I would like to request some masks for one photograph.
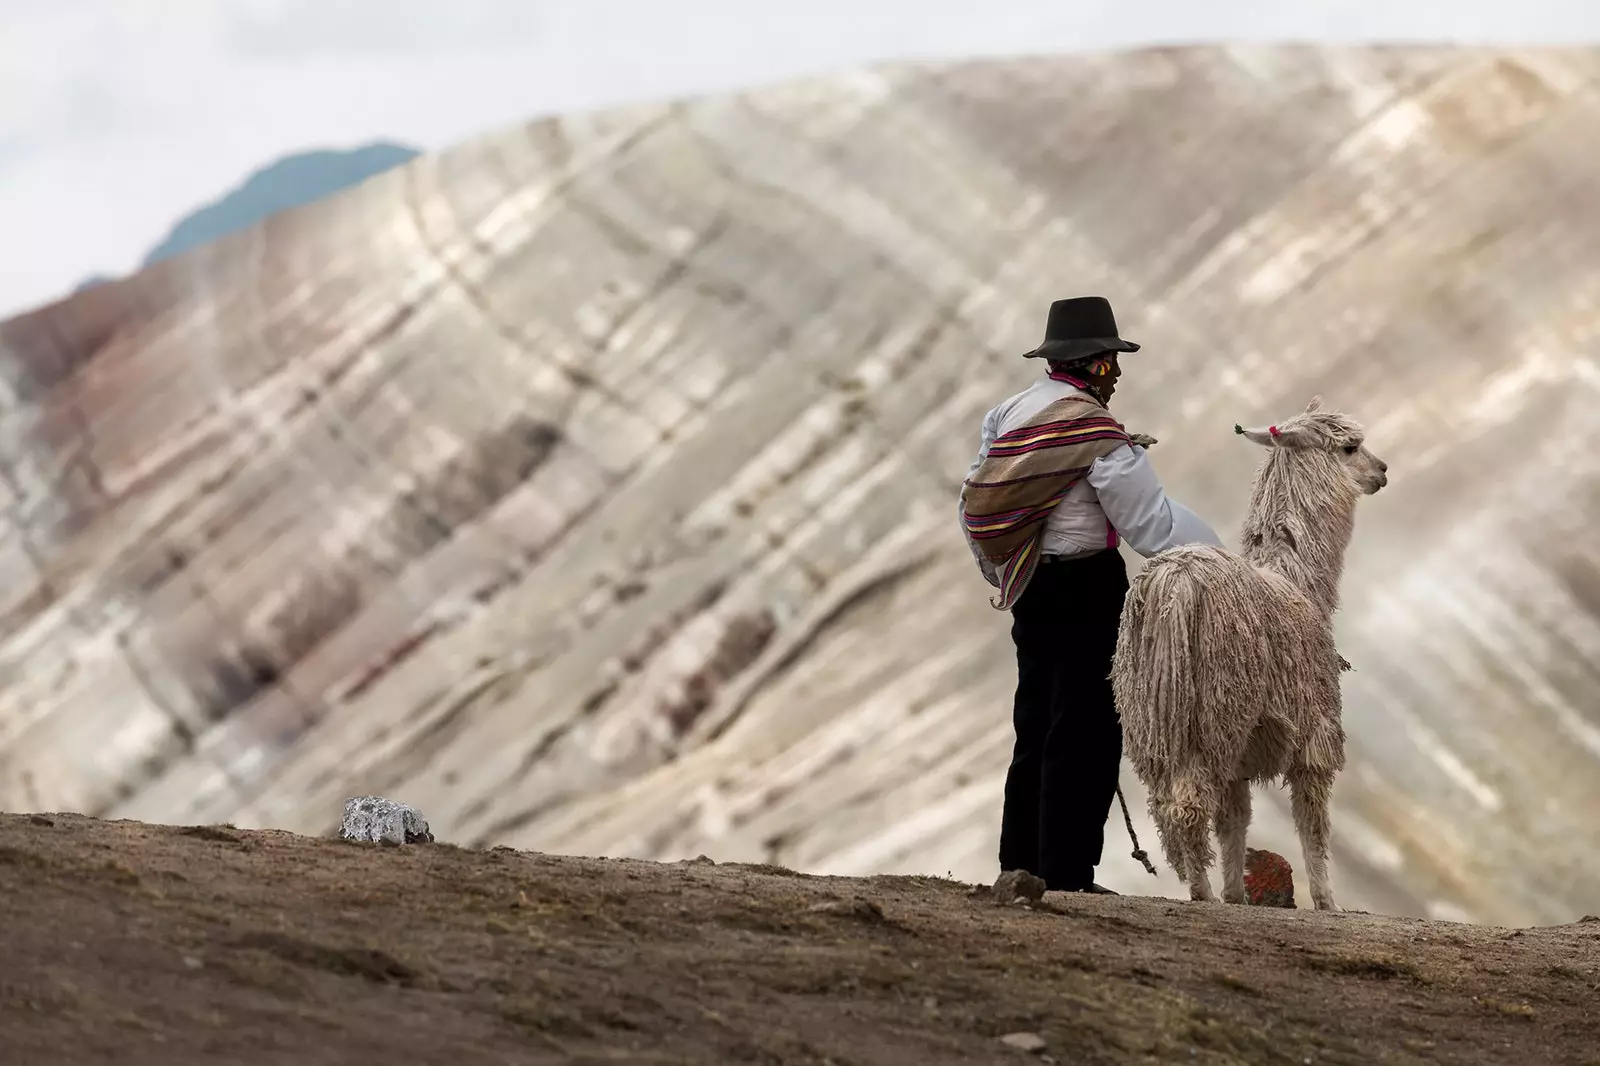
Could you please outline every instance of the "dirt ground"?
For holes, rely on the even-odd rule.
[[[765,867],[559,858],[504,849],[476,852],[441,844],[394,848],[217,827],[173,828],[60,815],[0,816],[0,885],[6,913],[0,940],[0,1064],[385,1063],[409,1064],[620,1063],[974,1064],[979,1063],[1600,1063],[1600,920],[1551,929],[1505,930],[1375,917],[1142,899],[1048,895],[1039,906],[997,905],[985,890],[929,878],[823,879]]]

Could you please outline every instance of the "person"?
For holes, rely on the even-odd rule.
[[[1118,547],[1122,542],[1144,557],[1185,543],[1221,544],[1214,530],[1190,510],[1168,497],[1146,454],[1154,439],[1129,433],[1108,411],[1122,372],[1119,358],[1141,347],[1120,338],[1111,304],[1100,296],[1057,300],[1050,306],[1044,342],[1025,357],[1043,359],[1047,371],[1037,382],[988,411],[982,423],[980,448],[960,492],[963,531],[986,580],[1000,592],[993,605],[1010,612],[1018,675],[1013,707],[1014,751],[1005,782],[999,853],[1001,871],[1023,870],[1042,878],[1047,890],[1112,893],[1094,882],[1122,757],[1122,735],[1109,678],[1128,578]]]

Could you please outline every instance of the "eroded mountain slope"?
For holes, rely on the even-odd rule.
[[[1086,290],[1110,295],[1139,352],[1116,406],[1130,426],[1163,438],[1154,455],[1172,489],[1232,535],[1257,455],[1229,427],[1288,415],[1316,392],[1367,421],[1393,487],[1361,508],[1339,624],[1352,759],[1339,790],[1337,887],[1346,906],[1506,921],[1572,920],[1600,896],[1600,545],[1600,422],[1593,417],[1600,236],[1582,222],[1600,187],[1589,144],[1600,130],[1596,53],[1209,48],[880,69],[722,97],[538,121],[408,165],[347,193],[1,326],[0,807],[325,830],[351,792],[393,793],[426,809],[442,838],[589,853],[769,860],[813,871],[991,874],[1013,670],[1008,636],[955,530],[953,501],[983,410],[1038,369],[1024,362],[1050,298]],[[1175,891],[1132,865],[1114,829],[1103,873],[1116,888]],[[1260,796],[1257,841],[1297,856],[1278,797]]]

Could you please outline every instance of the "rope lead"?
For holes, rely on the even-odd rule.
[[[1150,860],[1147,852],[1141,849],[1121,787],[1119,782],[1117,789],[1117,796],[1124,818],[1129,837],[1133,844],[1132,858],[1141,863],[1151,876],[1158,876],[1158,872]]]

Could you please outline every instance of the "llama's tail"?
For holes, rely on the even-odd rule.
[[[1181,881],[1191,882],[1211,865],[1215,857],[1211,848],[1209,828],[1218,798],[1204,776],[1186,770],[1158,781],[1149,790],[1148,807],[1163,853]]]
[[[1178,549],[1155,557],[1132,582],[1123,608],[1111,680],[1123,727],[1125,752],[1148,786],[1147,771],[1173,771],[1192,754],[1191,733],[1199,718],[1199,678],[1201,664],[1197,659],[1205,587],[1193,564],[1197,561],[1194,549]]]

